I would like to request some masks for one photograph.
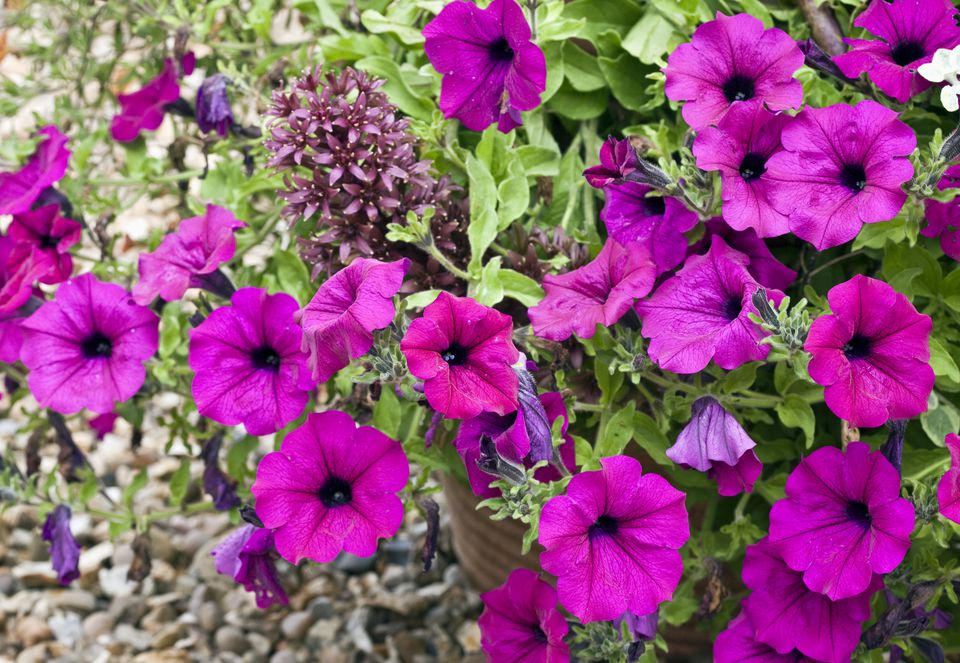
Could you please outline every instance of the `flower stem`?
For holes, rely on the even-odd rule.
[[[472,280],[468,273],[455,265],[441,252],[432,241],[424,246],[424,250],[440,264],[443,268],[456,277],[470,284]]]

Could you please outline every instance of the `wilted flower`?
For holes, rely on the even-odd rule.
[[[49,204],[31,211],[15,214],[8,230],[9,237],[20,244],[30,246],[32,251],[38,254],[34,259],[47,266],[47,271],[38,277],[41,283],[54,284],[59,283],[69,278],[72,272],[73,264],[69,249],[81,239],[82,225],[77,221],[63,217],[59,205]]]
[[[248,524],[236,529],[211,551],[217,572],[231,577],[247,591],[255,593],[257,608],[264,609],[277,605],[288,605],[289,599],[279,579],[275,565],[277,555],[274,545],[274,533],[267,529],[261,529]]]
[[[37,146],[36,150],[27,163],[19,171],[0,173],[0,214],[18,214],[30,210],[36,200],[46,188],[62,179],[66,172],[71,152],[66,147],[69,138],[60,132],[56,126],[49,125],[40,129],[37,133],[45,137]]]
[[[119,95],[120,112],[112,119],[110,130],[112,138],[119,142],[129,142],[135,140],[143,130],[151,131],[157,129],[163,121],[166,105],[178,101],[180,93],[177,68],[172,59],[165,59],[163,71],[138,91],[128,94]]]
[[[79,566],[80,548],[70,529],[71,510],[68,505],[58,504],[47,516],[42,529],[42,538],[50,544],[50,552],[54,569],[57,573],[60,584],[68,585],[74,580],[80,577]]]
[[[203,81],[197,92],[196,105],[196,119],[201,132],[208,133],[215,130],[219,136],[226,136],[234,122],[233,116],[227,92],[227,87],[231,82],[229,78],[222,74],[214,74]]]

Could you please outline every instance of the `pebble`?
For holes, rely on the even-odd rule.
[[[223,626],[217,630],[214,638],[217,648],[221,650],[231,652],[237,654],[241,654],[245,652],[249,646],[249,644],[243,634],[238,628],[231,626]]]
[[[272,648],[272,644],[269,638],[258,633],[248,633],[246,637],[251,646],[256,654],[261,657],[264,657],[268,656]]]
[[[344,552],[339,555],[333,562],[334,568],[349,574],[362,574],[372,570],[376,562],[376,554],[365,558]]]
[[[185,635],[185,627],[181,624],[169,624],[161,628],[153,637],[151,644],[151,650],[163,650],[171,648]]]
[[[152,636],[148,633],[133,626],[127,623],[119,623],[114,630],[114,638],[117,642],[128,646],[137,651],[142,651],[150,648],[152,640]]]
[[[165,604],[152,609],[143,618],[141,622],[141,627],[151,633],[157,633],[165,626],[176,620],[177,616],[177,612],[170,604]]]
[[[82,622],[80,616],[75,613],[62,613],[53,616],[47,621],[55,639],[67,647],[73,647],[82,640],[83,634]]]
[[[334,616],[335,610],[332,602],[327,597],[316,597],[307,606],[307,610],[313,620],[328,619]]]
[[[283,634],[287,639],[295,641],[301,641],[305,636],[313,620],[310,612],[295,612],[286,616],[281,623],[281,630]]]
[[[199,625],[205,632],[213,632],[223,624],[223,613],[220,607],[216,603],[210,602],[206,602],[200,606],[196,614]]]
[[[27,647],[31,647],[36,644],[52,639],[52,633],[50,628],[46,621],[31,615],[27,615],[18,620],[15,626],[15,637]]]
[[[83,636],[90,642],[97,640],[100,636],[109,634],[115,622],[113,616],[106,612],[95,612],[88,616],[82,623]]]
[[[96,610],[97,604],[95,596],[89,592],[78,590],[67,590],[53,594],[50,598],[50,602],[52,607],[68,611],[80,613],[86,615]]]
[[[297,657],[289,650],[283,650],[275,653],[270,659],[270,663],[299,663]]]
[[[476,621],[470,620],[463,623],[457,631],[456,637],[458,642],[466,653],[477,653],[481,651],[481,635],[479,627]]]

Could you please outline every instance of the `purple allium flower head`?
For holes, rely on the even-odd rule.
[[[950,201],[943,202],[928,198],[924,200],[926,225],[919,233],[925,237],[938,238],[944,254],[955,260],[960,262],[960,196]],[[960,186],[960,164],[947,168],[938,184],[938,189],[943,190]]]
[[[825,387],[824,400],[834,414],[858,427],[877,427],[892,419],[909,419],[927,410],[927,400],[935,381],[934,371],[930,366],[929,338],[932,327],[931,317],[917,312],[908,299],[884,282],[860,275],[830,289],[828,299],[832,313],[818,318],[812,323],[804,348],[812,355],[808,368],[811,378]]]
[[[116,284],[101,282],[89,272],[59,285],[54,301],[46,302],[22,324],[24,340],[20,359],[29,370],[28,385],[40,405],[69,415],[85,407],[99,414],[111,412],[116,402],[126,401],[139,390],[146,376],[145,363],[157,351],[159,319],[151,310],[136,304],[125,289]]]
[[[960,523],[960,438],[957,434],[951,433],[945,437],[945,445],[949,451],[951,462],[950,469],[940,478],[937,489],[937,495],[940,514],[953,522]]]
[[[227,93],[227,87],[231,82],[227,76],[218,73],[207,77],[202,83],[197,92],[196,103],[196,119],[201,132],[208,133],[215,130],[222,137],[226,135],[234,123],[234,119]]]
[[[59,583],[65,586],[80,577],[79,567],[80,547],[70,529],[71,510],[69,506],[60,503],[48,514],[42,529],[42,538],[50,544],[50,554],[52,559],[53,567],[57,574]]]
[[[932,60],[933,54],[940,48],[950,49],[960,43],[960,30],[955,21],[957,10],[949,0],[873,0],[868,8],[855,19],[854,25],[880,38],[879,40],[843,39],[851,47],[848,52],[835,56],[834,61],[846,77],[856,78],[865,71],[878,89],[904,104],[912,97],[929,88],[930,83],[916,72],[919,66]]]
[[[901,186],[913,176],[914,170],[908,158],[916,146],[916,136],[911,128],[897,119],[897,113],[871,100],[865,100],[854,106],[839,104],[823,108],[806,108],[783,129],[781,136],[783,150],[772,155],[766,162],[766,177],[776,185],[767,190],[777,210],[789,216],[789,227],[792,232],[821,250],[847,242],[856,236],[863,224],[889,220],[899,212],[907,197]]]
[[[255,594],[257,608],[266,609],[274,605],[288,605],[289,599],[279,579],[275,564],[277,555],[274,544],[274,534],[270,530],[258,528],[251,525],[243,525],[232,532],[210,552],[215,559],[215,567],[217,572],[231,577],[247,591]]]
[[[748,314],[757,312],[751,298],[759,286],[747,269],[749,258],[729,247],[720,236],[713,236],[710,251],[703,255],[690,256],[681,270],[659,287],[649,299],[639,302],[635,307],[643,320],[642,335],[651,340],[648,350],[649,356],[662,369],[679,373],[695,373],[705,368],[712,358],[720,368],[730,370],[747,362],[766,358],[770,347],[758,343],[767,333],[749,319]],[[768,296],[778,304],[784,293],[768,289]]]
[[[73,264],[69,249],[81,239],[82,225],[77,221],[61,216],[59,205],[51,204],[33,210],[15,215],[8,230],[9,237],[17,242],[31,247],[34,252],[38,253],[37,260],[49,266],[48,272],[38,277],[42,283],[53,284],[59,283],[69,278],[72,272]]]
[[[280,450],[264,456],[257,469],[257,478],[251,490],[256,499],[256,512],[267,528],[274,529],[276,547],[282,557],[295,565],[304,557],[320,563],[331,562],[342,550],[365,558],[375,553],[378,539],[394,535],[403,520],[403,505],[396,493],[405,487],[409,474],[409,465],[400,443],[369,426],[358,427],[348,414],[337,410],[308,415],[307,421],[284,438]]]
[[[95,433],[97,440],[102,440],[108,434],[113,432],[116,420],[120,417],[116,412],[110,412],[108,413],[100,414],[88,420],[88,425]]]
[[[689,247],[688,255],[705,253],[709,250],[713,236],[722,237],[729,247],[745,255],[749,260],[747,269],[757,282],[764,287],[783,291],[793,284],[798,274],[778,260],[771,252],[765,243],[752,228],[738,231],[730,227],[722,217],[714,217],[704,224],[704,235],[699,241]]]
[[[914,526],[914,508],[911,502],[900,497],[900,477],[896,470],[880,452],[872,451],[866,443],[854,442],[849,444],[845,453],[834,447],[822,447],[801,461],[788,478],[786,485],[786,497],[773,505],[770,514],[770,542],[779,544],[785,561],[792,569],[803,573],[804,582],[811,590],[824,594],[834,601],[860,594],[870,585],[873,574],[884,574],[893,570],[902,560],[911,543],[909,538]]]
[[[500,131],[505,133],[522,124],[519,111],[529,111],[537,107],[546,84],[546,64],[542,50],[531,41],[531,31],[520,5],[514,0],[493,0],[484,10],[469,2],[458,0],[445,6],[439,14],[423,28],[424,49],[431,63],[443,76],[439,106],[446,118],[456,117],[469,129],[480,132],[496,121]]]
[[[197,327],[190,331],[189,364],[196,374],[192,384],[192,392],[200,414],[228,426],[242,424],[250,435],[266,435],[278,431],[301,414],[315,383],[311,380],[307,354],[301,351],[302,333],[293,318],[298,306],[296,300],[284,293],[269,295],[264,288],[242,288],[232,296],[231,305],[216,309]]]
[[[211,274],[233,257],[236,245],[234,230],[247,226],[228,210],[216,205],[207,205],[205,215],[184,219],[175,232],[168,234],[154,251],[139,256],[139,273],[140,279],[133,289],[133,296],[138,303],[147,305],[157,296],[168,302],[181,298],[189,287],[202,287],[205,283],[203,277]]]
[[[787,33],[775,28],[765,29],[760,20],[745,13],[728,17],[718,12],[715,20],[700,25],[693,34],[691,42],[679,45],[670,56],[666,69],[665,93],[670,100],[684,102],[682,113],[684,120],[696,131],[718,122],[730,108],[741,102],[758,100],[774,111],[800,107],[803,96],[802,84],[792,76],[803,65],[804,55]]]
[[[613,239],[608,239],[595,259],[582,267],[560,275],[547,275],[542,279],[546,296],[538,305],[529,309],[528,314],[536,335],[554,341],[562,341],[574,334],[582,338],[593,338],[598,324],[607,327],[614,325],[633,305],[636,299],[646,296],[652,290],[657,274],[657,269],[644,245],[639,243],[624,246]]]
[[[689,528],[683,493],[672,487],[663,477],[653,474],[641,475],[641,463],[627,456],[613,456],[601,460],[601,470],[578,473],[572,478],[565,494],[553,497],[542,508],[538,541],[546,548],[539,558],[543,569],[557,577],[557,586],[561,604],[583,622],[612,620],[628,611],[638,614],[652,613],[659,603],[670,599],[682,574],[683,563],[678,550],[689,539]]]
[[[567,663],[570,659],[570,650],[564,640],[569,628],[566,620],[557,608],[557,593],[551,585],[538,577],[537,573],[529,569],[520,568],[511,572],[505,583],[496,589],[480,594],[485,608],[478,620],[481,636],[482,647],[490,661],[509,661],[519,663]]]
[[[583,174],[589,185],[595,188],[603,188],[610,184],[621,181],[635,171],[639,162],[639,158],[629,138],[625,139],[617,139],[611,136],[606,139],[601,148],[599,154],[600,164],[586,169]]]
[[[68,137],[60,132],[56,126],[49,125],[40,129],[37,133],[47,137],[38,144],[36,150],[27,163],[18,171],[0,173],[0,214],[19,214],[30,210],[36,200],[45,189],[63,178],[66,172],[71,152],[67,147]]]
[[[528,468],[534,464],[530,457],[531,444],[523,409],[504,415],[499,415],[487,412],[462,422],[454,444],[463,461],[471,487],[476,495],[486,498],[499,496],[499,490],[489,485],[496,478],[480,470],[477,465],[481,452],[481,439],[486,436],[492,439],[499,455],[511,462],[524,465]],[[564,442],[559,449],[561,460],[570,471],[575,470],[575,447],[573,439],[567,432],[568,416],[562,396],[556,392],[547,392],[538,395],[550,426],[559,418],[563,417],[562,432]],[[547,482],[560,479],[559,471],[551,465],[537,469],[535,477],[538,481]]]
[[[757,639],[755,630],[746,612],[741,611],[715,639],[713,652],[714,656],[714,663],[821,663],[807,656],[794,649],[784,653],[780,653],[770,645],[764,643]]]
[[[871,616],[870,600],[873,594],[883,586],[882,576],[874,575],[862,592],[853,596],[833,601],[826,595],[810,590],[804,582],[802,573],[791,569],[783,560],[780,547],[765,538],[747,548],[742,572],[743,582],[753,591],[744,602],[744,610],[750,620],[756,641],[769,645],[780,654],[787,654],[797,650],[807,657],[826,663],[848,663],[861,637],[861,624]]]
[[[520,357],[512,339],[513,323],[510,317],[468,298],[457,297],[442,291],[435,301],[424,309],[423,316],[411,322],[400,346],[412,374],[425,381],[424,392],[429,405],[449,418],[468,419],[486,411],[504,415],[517,409],[518,379],[512,367]]]
[[[706,127],[697,135],[693,148],[698,168],[720,172],[722,185],[723,215],[729,225],[738,230],[754,229],[759,237],[775,237],[789,232],[787,217],[774,207],[770,199],[770,189],[778,184],[767,177],[766,165],[769,158],[781,149],[781,131],[793,119],[784,113],[774,114],[759,101],[733,106],[716,127]]]
[[[163,121],[166,105],[179,99],[180,93],[177,68],[172,59],[167,58],[161,73],[138,91],[128,94],[119,95],[120,112],[113,117],[110,128],[112,138],[119,142],[129,142],[135,140],[143,130],[152,131],[157,129]]]
[[[372,259],[358,258],[324,282],[304,309],[295,313],[295,319],[303,329],[303,352],[309,352],[312,379],[323,383],[355,359],[367,353],[373,345],[373,331],[385,328],[392,322],[396,313],[393,298],[400,290],[409,262],[405,259],[387,263]]]
[[[639,182],[626,181],[607,185],[604,189],[606,199],[601,215],[611,238],[625,246],[637,243],[647,248],[659,272],[667,271],[682,263],[687,247],[687,241],[683,234],[697,224],[697,215],[688,209],[677,199],[667,196],[647,196],[654,190]]]
[[[701,397],[693,403],[691,420],[680,433],[675,444],[666,451],[667,458],[682,466],[707,473],[718,481],[719,494],[725,496],[734,495],[745,491],[750,492],[763,467],[752,450],[756,445],[734,416],[727,412],[714,397]]]

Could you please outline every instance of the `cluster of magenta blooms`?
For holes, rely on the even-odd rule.
[[[528,312],[535,335],[554,341],[587,337],[636,310],[652,362],[665,371],[692,375],[711,363],[730,370],[769,354],[752,296],[762,287],[776,304],[797,275],[771,255],[763,239],[791,233],[821,250],[852,240],[864,224],[892,219],[904,204],[916,137],[897,113],[873,101],[803,109],[802,86],[794,77],[805,56],[791,36],[750,16],[719,14],[673,52],[665,69],[666,91],[697,135],[692,148],[699,168],[720,172],[724,215],[706,222],[703,240],[689,247],[685,235],[699,220],[678,198],[654,196],[643,162],[626,140],[609,139],[585,177],[606,196],[601,216],[609,236],[597,258],[581,268],[544,279],[545,298]],[[204,288],[230,297],[190,331],[192,392],[200,415],[256,436],[274,434],[302,415],[312,390],[373,348],[375,332],[392,325],[408,262],[359,258],[326,280],[304,307],[288,294],[233,287],[221,268],[235,256],[235,231],[245,225],[228,210],[211,204],[203,215],[184,220],[154,251],[142,254],[133,292],[85,273],[74,277],[70,253],[82,230],[53,188],[69,167],[68,139],[53,126],[43,128],[36,152],[18,172],[0,174],[0,213],[14,217],[0,244],[0,362],[22,361],[38,404],[66,414],[89,410],[109,429],[116,405],[138,393],[158,344],[159,321],[150,304],[181,299],[190,288]],[[684,570],[679,550],[690,537],[684,494],[625,455],[602,459],[600,470],[577,472],[564,401],[559,393],[539,393],[513,340],[513,319],[469,298],[442,293],[405,329],[400,348],[430,407],[444,418],[462,420],[456,442],[474,492],[487,498],[498,493],[478,464],[486,438],[503,458],[528,467],[545,460],[535,478],[548,482],[572,471],[566,491],[545,503],[539,521],[540,567],[556,578],[555,587],[531,570],[516,570],[502,587],[486,594],[480,624],[485,652],[495,661],[569,661],[568,622],[560,607],[581,622],[624,620],[637,639],[655,636],[658,605],[670,600]],[[785,498],[771,507],[769,536],[747,549],[742,581],[750,590],[740,613],[715,642],[716,661],[849,661],[875,594],[909,549],[915,508],[900,496],[899,468],[861,442],[821,448],[801,460],[788,479]],[[255,593],[260,607],[287,603],[274,560],[329,562],[343,551],[367,557],[401,526],[409,465],[399,442],[337,410],[313,413],[260,462],[252,490],[260,523],[235,530],[215,551],[217,567]],[[814,320],[805,344],[811,378],[822,386],[829,410],[853,426],[873,427],[922,414],[935,381],[928,348],[932,321],[886,283],[858,275],[827,293],[831,312]],[[485,9],[456,0],[424,28],[426,56],[443,76],[440,109],[473,131],[495,124],[506,133],[521,124],[520,112],[535,108],[545,87],[546,63],[515,0],[495,0]],[[875,0],[856,20],[875,40],[853,40],[834,64],[848,77],[866,73],[879,89],[902,103],[928,86],[914,71],[938,48],[960,45],[954,7],[946,0]],[[708,397],[694,403],[691,420],[666,454],[676,464],[709,474],[722,496],[750,491],[762,470],[750,435],[718,401]],[[193,61],[185,57],[137,92],[122,96],[110,131],[123,142],[159,126]],[[62,583],[76,579],[79,549],[69,530],[70,509],[62,504],[51,513],[43,529]],[[226,134],[233,122],[223,76],[211,76],[202,86],[195,113],[202,130]],[[928,202],[926,236],[940,236],[946,254],[959,259],[955,203]],[[943,516],[960,523],[960,437],[946,439],[953,463],[937,490]],[[550,430],[561,417],[564,442],[554,456]],[[940,181],[941,188],[960,184],[958,165]],[[36,285],[59,284],[51,300]],[[210,482],[228,480],[213,470]]]

